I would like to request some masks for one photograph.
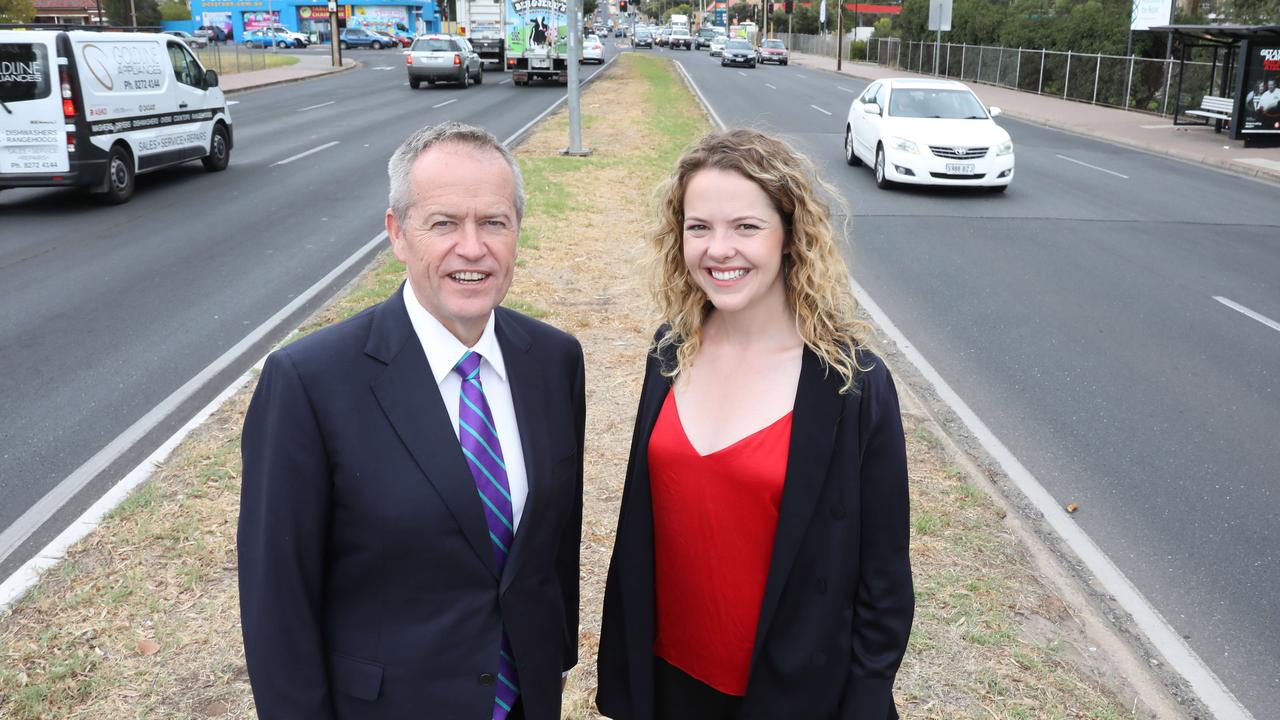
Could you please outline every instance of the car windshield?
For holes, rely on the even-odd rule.
[[[415,40],[411,49],[415,51],[429,51],[452,52],[457,50],[452,41],[444,38],[422,38]]]
[[[763,47],[767,48],[780,49],[785,49],[784,43],[780,40],[766,40]]]
[[[969,90],[897,88],[892,91],[889,102],[888,114],[892,116],[916,118],[972,119],[987,119],[987,114],[983,106]]]
[[[699,32],[699,37],[705,38],[714,36],[714,31],[710,29],[701,29]]]
[[[736,50],[752,50],[751,46],[746,40],[733,40],[728,42],[726,48]]]
[[[651,35],[646,31],[641,30],[636,32],[636,37],[639,39],[648,39]]]

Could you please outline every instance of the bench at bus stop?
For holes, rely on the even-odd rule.
[[[1202,98],[1199,109],[1184,110],[1183,114],[1204,118],[1206,126],[1212,120],[1216,132],[1220,133],[1224,123],[1231,120],[1234,107],[1234,99],[1226,97],[1207,95]]]

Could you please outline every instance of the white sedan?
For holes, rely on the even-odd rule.
[[[603,44],[599,37],[595,35],[587,35],[583,42],[581,63],[592,62],[599,64],[604,62],[604,49]]]
[[[727,41],[727,36],[718,34],[711,41],[709,54],[713,57],[722,57]]]
[[[898,183],[977,187],[985,187],[997,192],[1006,190],[1014,175],[1014,155],[1010,135],[992,120],[1001,113],[998,107],[986,108],[965,84],[948,80],[895,78],[874,82],[854,100],[848,112],[844,148],[846,162],[853,167],[865,163],[873,165],[878,188],[888,188]]]

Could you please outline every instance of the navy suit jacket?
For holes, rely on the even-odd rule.
[[[875,720],[897,718],[891,688],[907,644],[915,607],[909,556],[909,510],[905,446],[895,386],[885,365],[870,352],[859,352],[859,365],[872,369],[857,374],[854,392],[840,396],[840,375],[826,371],[815,354],[806,347],[793,412],[791,438],[779,518],[753,650],[747,689],[738,717],[742,719]],[[659,370],[674,363],[674,347],[660,358],[650,353],[637,416],[614,550],[606,586],[598,664],[597,705],[603,715],[620,720],[655,720],[654,697],[655,584],[653,523],[648,468],[648,441],[671,384]]]
[[[508,373],[529,482],[525,510],[503,573],[498,573],[478,492],[400,291],[386,301],[269,355],[245,420],[242,443],[244,473],[238,541],[242,623],[247,663],[258,714],[262,720],[400,719],[412,717],[487,720],[492,712],[502,629],[507,630],[517,665],[527,719],[556,720],[560,717],[561,673],[576,664],[585,405],[583,356],[578,341],[561,331],[504,308],[496,309],[496,331]]]

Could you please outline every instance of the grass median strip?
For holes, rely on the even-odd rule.
[[[0,716],[9,719],[254,717],[240,640],[234,543],[239,487],[239,431],[251,387],[238,394],[186,440],[149,480],[0,620]],[[568,133],[565,113],[553,115],[517,151],[530,195],[520,250],[522,263],[506,303],[578,335],[589,364],[580,666],[570,675],[564,716],[575,719],[594,718],[595,657],[603,589],[646,349],[655,321],[636,276],[644,259],[643,232],[652,212],[652,191],[688,144],[711,127],[668,62],[626,54],[582,96],[591,158],[560,157]],[[906,718],[1132,718],[1083,663],[1070,610],[1041,584],[1026,552],[1003,525],[1001,512],[948,453],[924,414],[907,406],[904,413],[912,471],[913,553],[918,597],[917,618],[896,693]],[[405,268],[385,252],[344,296],[319,311],[299,332],[308,333],[388,296],[400,282]]]

